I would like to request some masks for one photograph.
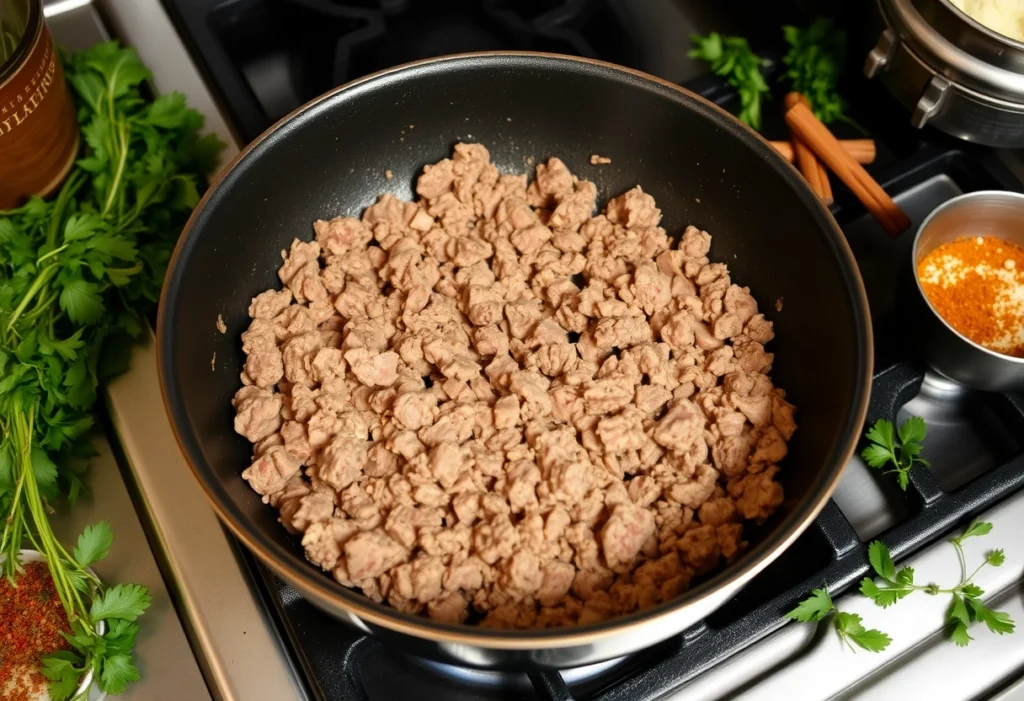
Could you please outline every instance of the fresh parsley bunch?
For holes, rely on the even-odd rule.
[[[693,47],[687,55],[707,62],[714,74],[724,77],[731,86],[737,90],[740,98],[741,106],[738,118],[755,129],[759,129],[761,122],[761,97],[770,90],[761,72],[766,63],[751,50],[746,39],[741,37],[724,37],[716,32],[712,32],[707,36],[692,35],[691,40]]]
[[[134,620],[150,604],[146,588],[135,585],[104,586],[86,569],[108,551],[112,537],[108,524],[85,529],[74,552],[69,554],[54,536],[47,515],[61,496],[73,503],[82,490],[80,460],[94,454],[88,435],[95,422],[93,410],[100,381],[126,369],[130,342],[144,331],[145,313],[155,306],[172,249],[222,146],[216,137],[197,134],[204,120],[178,93],[147,100],[144,84],[150,74],[134,50],[109,41],[65,59],[65,72],[76,99],[84,151],[54,201],[34,198],[20,208],[0,213],[0,513],[3,517],[0,545],[4,574],[13,581],[18,573],[18,551],[26,543],[43,553],[73,631],[68,640],[76,650],[48,656],[44,668],[54,701],[69,699],[81,674],[92,668],[102,690],[116,695],[138,675],[130,654],[136,631]]]
[[[834,26],[832,19],[820,18],[806,28],[783,26],[782,31],[789,48],[782,61],[786,69],[780,78],[790,82],[793,90],[806,96],[816,117],[825,124],[838,120],[849,121],[845,115],[846,103],[838,91],[838,82],[845,58],[846,38],[845,32]]]

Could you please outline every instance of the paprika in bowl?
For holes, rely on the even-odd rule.
[[[924,221],[916,234],[911,257],[913,285],[908,285],[910,295],[908,313],[928,364],[942,375],[974,388],[991,391],[1011,391],[1024,389],[1024,194],[1002,191],[981,191],[955,197],[934,210]]]
[[[46,561],[42,554],[35,550],[24,549],[19,552],[19,559],[22,570],[13,583],[0,576],[0,697],[8,701],[46,701],[51,698],[47,690],[47,681],[40,672],[40,656],[69,647],[62,634],[69,632],[66,613],[54,587]],[[105,697],[96,684],[90,688],[93,672],[90,668],[80,680],[74,698],[82,698],[86,689],[90,689],[87,701],[102,701]],[[105,629],[105,623],[101,622],[101,634]],[[5,560],[0,555],[0,565]]]

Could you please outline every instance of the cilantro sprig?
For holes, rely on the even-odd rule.
[[[929,595],[950,594],[951,600],[946,616],[946,629],[949,639],[958,646],[966,646],[973,640],[968,631],[973,624],[982,623],[992,632],[1000,635],[1014,633],[1016,624],[1007,613],[988,609],[981,600],[985,592],[972,580],[984,566],[1000,567],[1005,561],[1005,552],[999,548],[987,552],[982,563],[968,574],[962,543],[967,539],[987,535],[992,529],[992,524],[974,519],[961,535],[951,538],[949,542],[954,546],[959,560],[961,576],[958,585],[944,588],[932,583],[921,585],[915,583],[915,570],[907,566],[897,569],[888,549],[880,540],[869,544],[869,562],[881,583],[870,577],[863,578],[859,591],[884,610],[914,592],[923,592]],[[870,651],[879,652],[887,648],[892,639],[885,633],[875,629],[865,629],[860,615],[839,612],[826,588],[812,590],[811,595],[786,614],[787,618],[803,622],[820,621],[834,612],[834,625],[839,636],[853,649],[851,643]]]
[[[139,676],[131,657],[139,617],[150,603],[146,588],[130,583],[107,587],[88,568],[108,554],[114,536],[105,521],[86,528],[70,554],[55,537],[47,517],[60,500],[72,505],[84,488],[80,464],[94,453],[90,437],[98,386],[103,380],[125,369],[131,342],[145,329],[145,314],[155,306],[172,249],[222,146],[215,136],[199,137],[203,116],[187,107],[181,94],[168,94],[149,101],[142,92],[150,73],[133,50],[109,41],[64,59],[65,74],[74,94],[84,150],[53,201],[32,198],[20,208],[0,213],[0,551],[3,574],[15,582],[19,572],[18,551],[25,546],[42,552],[69,622],[71,650],[45,656],[42,671],[50,681],[50,697],[55,701],[71,699],[82,675],[91,669],[100,690],[114,695]]]
[[[755,129],[759,129],[761,122],[761,106],[762,96],[769,92],[769,87],[760,69],[767,64],[751,50],[746,38],[723,36],[715,31],[704,37],[697,35],[690,36],[693,48],[688,52],[688,56],[705,61],[716,75],[722,76],[739,94],[741,106],[738,118]]]
[[[898,431],[898,444],[892,422],[885,419],[878,419],[865,435],[871,443],[866,447],[861,455],[867,464],[876,469],[881,469],[891,464],[891,468],[883,472],[887,474],[895,474],[900,487],[905,491],[909,483],[909,471],[916,463],[930,468],[930,463],[921,456],[923,442],[927,435],[927,425],[922,417],[913,416],[901,425]]]
[[[880,652],[887,648],[891,642],[891,638],[885,633],[876,629],[865,629],[861,615],[838,611],[826,587],[812,590],[811,596],[799,603],[797,607],[786,614],[787,618],[803,622],[821,621],[834,612],[833,625],[840,638],[855,653],[854,645],[871,652]]]
[[[1000,549],[989,551],[980,565],[968,574],[962,543],[967,539],[988,534],[992,528],[992,523],[974,520],[962,534],[949,540],[956,550],[960,565],[961,575],[959,583],[954,586],[943,588],[933,583],[919,585],[914,583],[914,572],[909,566],[897,571],[893,564],[887,547],[878,540],[869,545],[869,558],[873,569],[881,581],[881,585],[869,577],[864,577],[859,591],[884,609],[917,590],[930,595],[949,594],[951,598],[946,620],[948,637],[957,645],[965,646],[974,639],[969,635],[969,627],[974,623],[983,623],[993,632],[1001,635],[1014,632],[1015,625],[1008,614],[988,609],[982,601],[985,592],[972,581],[984,566],[1000,567],[1005,561],[1005,553]]]

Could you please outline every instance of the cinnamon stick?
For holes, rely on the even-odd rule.
[[[826,166],[819,160],[816,162],[819,172],[819,180],[821,188],[821,198],[826,205],[833,205],[834,199],[831,184]]]
[[[839,142],[843,149],[860,164],[869,164],[875,161],[876,155],[876,145],[872,139],[840,139]],[[781,156],[791,162],[795,161],[791,141],[770,141],[771,146],[777,150]]]
[[[825,186],[822,182],[823,173],[813,152],[795,136],[792,140],[792,148],[795,162],[813,192],[823,201],[826,197]],[[803,96],[795,92],[791,92],[785,96],[784,101],[787,109],[800,102]]]
[[[895,236],[910,226],[910,220],[878,183],[842,147],[839,142],[825,126],[817,119],[806,105],[798,102],[787,110],[785,117],[787,124],[798,139],[812,149],[817,158],[824,162],[848,187],[891,236]]]

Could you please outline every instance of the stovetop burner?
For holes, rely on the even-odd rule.
[[[534,684],[527,673],[500,672],[474,669],[409,656],[410,663],[421,667],[428,671],[467,686],[485,689],[499,689],[506,691],[533,692]],[[613,672],[619,667],[623,666],[628,660],[624,657],[567,670],[561,674],[564,682],[571,689]]]
[[[253,138],[269,124],[327,90],[364,75],[407,62],[453,53],[504,50],[545,51],[633,64],[635,43],[606,0],[457,0],[443,3],[402,0],[233,0],[219,3],[208,0],[179,0],[185,7],[208,6],[192,39],[227,61],[210,65],[220,84],[231,83],[228,102],[247,138]]]
[[[324,615],[266,569],[249,559],[251,572],[297,674],[311,699],[381,701],[411,696],[459,701],[522,698],[592,701],[645,701],[662,697],[785,625],[782,615],[810,589],[826,582],[835,594],[849,589],[868,572],[867,541],[882,537],[898,559],[934,543],[971,515],[984,511],[1024,485],[1024,397],[972,391],[929,372],[919,362],[902,333],[895,297],[897,275],[910,253],[911,235],[890,239],[837,182],[835,213],[855,254],[867,288],[876,340],[876,368],[868,419],[923,416],[932,429],[924,450],[934,469],[913,471],[907,493],[855,458],[846,469],[839,489],[811,528],[733,599],[696,627],[633,656],[575,670],[516,675],[475,671],[416,659]],[[278,117],[333,86],[372,71],[414,59],[466,50],[533,49],[596,57],[650,70],[644,51],[659,38],[649,23],[641,37],[634,36],[636,25],[622,17],[624,3],[611,0],[458,0],[446,3],[389,0],[165,0],[205,63],[244,138],[253,138]],[[936,206],[962,192],[984,189],[1024,189],[989,152],[909,127],[899,106],[867,84],[847,97],[862,108],[853,115],[878,140],[879,158],[870,170],[917,224]],[[724,106],[736,98],[713,77],[687,86]],[[767,107],[764,132],[770,138],[786,138],[780,110]],[[675,54],[686,53],[686,34],[676,32],[671,40]],[[786,12],[773,6],[770,26],[777,27]],[[628,3],[636,15],[655,4]],[[743,4],[755,13],[768,3]],[[861,135],[836,130],[842,139]]]
[[[581,669],[525,675],[491,674],[415,659],[326,617],[262,567],[254,565],[298,667],[303,669],[316,699],[386,701],[418,688],[424,697],[459,701],[519,698],[566,701],[646,701],[658,698],[784,625],[782,614],[811,589],[827,582],[834,594],[848,589],[868,573],[867,541],[882,536],[896,558],[903,558],[932,543],[970,515],[985,510],[1024,485],[1024,396],[973,391],[932,373],[917,362],[906,340],[893,330],[899,327],[894,291],[897,273],[909,254],[910,236],[891,239],[869,216],[840,207],[835,210],[863,271],[876,329],[876,368],[868,420],[884,417],[900,421],[910,414],[923,416],[932,428],[924,449],[933,469],[912,471],[909,491],[901,493],[894,483],[855,458],[847,468],[839,489],[811,528],[730,601],[690,631],[628,658]],[[988,153],[946,145],[922,144],[914,156],[887,168],[879,177],[916,223],[935,207],[960,192],[984,189],[1024,189]],[[886,503],[881,512],[871,504]]]

